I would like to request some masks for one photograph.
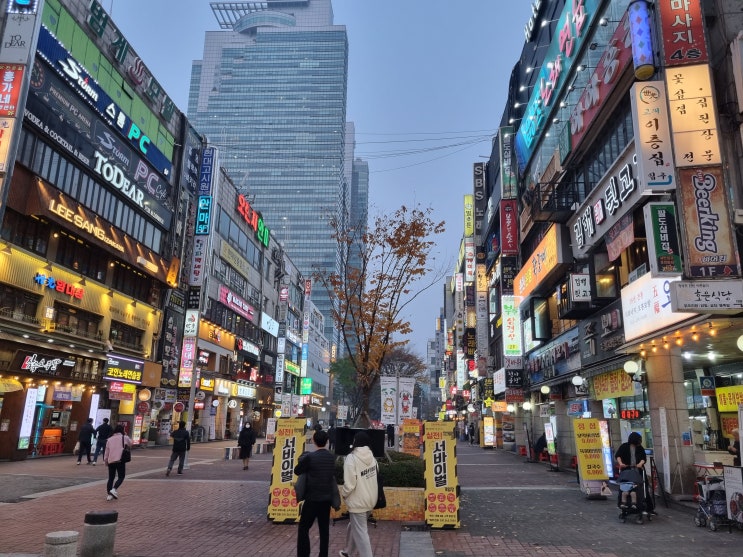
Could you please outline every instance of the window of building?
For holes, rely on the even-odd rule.
[[[90,338],[94,338],[99,336],[100,326],[102,319],[100,316],[55,301],[55,330]]]
[[[117,321],[112,320],[109,337],[114,346],[114,347],[119,346],[130,349],[137,350],[143,350],[142,341],[144,335],[143,331]]]

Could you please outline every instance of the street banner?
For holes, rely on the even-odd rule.
[[[381,417],[380,421],[385,424],[393,424],[397,425],[397,386],[396,377],[392,376],[382,376],[380,379],[381,405]]]
[[[276,523],[293,523],[299,520],[300,507],[293,487],[297,479],[293,471],[298,462],[299,457],[305,449],[305,435],[304,430],[305,420],[301,418],[280,418],[277,422],[269,491],[269,502],[267,518]]]
[[[425,421],[424,426],[425,489],[426,506],[425,519],[428,526],[434,528],[460,528],[459,512],[460,504],[460,497],[457,473],[457,455],[456,451],[455,422],[451,421]]]
[[[407,419],[412,419],[418,417],[413,414],[413,398],[415,383],[415,377],[400,377],[398,380],[398,402],[397,406],[398,410],[398,416],[401,421]]]

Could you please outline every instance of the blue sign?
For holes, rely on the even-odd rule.
[[[577,0],[566,4],[558,20],[554,38],[549,46],[529,101],[516,134],[514,145],[520,172],[524,171],[546,126],[552,110],[556,106],[566,84],[577,54],[581,49],[587,34],[596,16],[599,0]]]
[[[172,172],[172,164],[168,158],[152,144],[151,140],[134,122],[112,99],[71,55],[43,24],[40,31],[37,48],[38,52],[65,81],[91,106],[100,114],[109,125],[115,129],[145,157],[155,168],[159,172],[169,178]]]
[[[195,235],[209,235],[211,228],[211,218],[212,196],[199,196],[197,210],[195,228]]]

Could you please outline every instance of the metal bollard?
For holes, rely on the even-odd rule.
[[[45,537],[44,550],[44,557],[75,557],[77,553],[78,532],[74,531],[58,531],[47,533]]]
[[[114,544],[118,513],[117,511],[95,511],[86,513],[85,518],[80,550],[80,557],[113,557]]]

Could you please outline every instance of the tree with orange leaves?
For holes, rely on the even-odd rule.
[[[404,310],[419,295],[443,278],[443,272],[436,272],[427,265],[435,242],[434,237],[444,232],[444,222],[435,223],[431,217],[432,209],[402,207],[392,214],[375,217],[373,229],[344,227],[338,222],[331,222],[333,235],[339,246],[340,272],[316,272],[315,277],[327,291],[333,303],[333,319],[341,334],[348,357],[356,372],[356,382],[361,391],[360,409],[355,427],[368,427],[369,394],[379,379],[386,358],[389,353],[408,344],[404,337],[412,331],[409,321],[404,318]]]

